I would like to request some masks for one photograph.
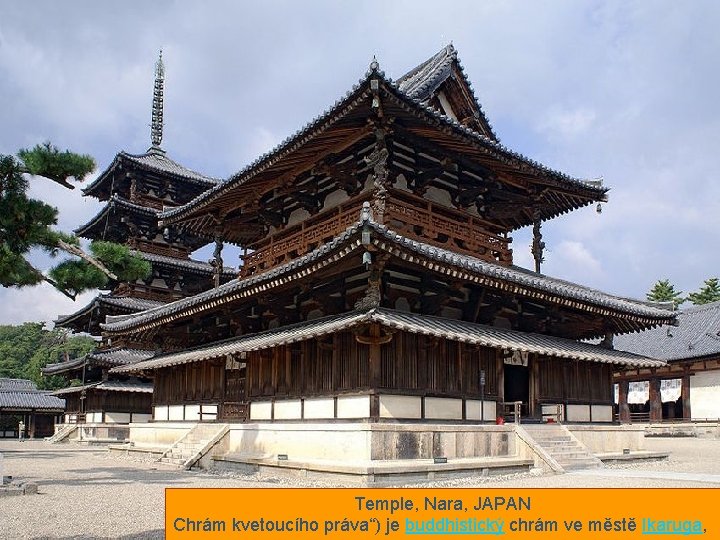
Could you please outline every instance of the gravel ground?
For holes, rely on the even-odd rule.
[[[147,460],[136,460],[111,456],[103,449],[70,444],[51,445],[42,441],[0,441],[0,451],[4,456],[5,475],[39,483],[39,495],[0,497],[0,538],[16,539],[21,538],[163,538],[164,488],[169,487],[331,487],[339,484],[296,479],[238,476],[179,471]],[[486,478],[474,477],[413,485],[424,487],[678,487],[720,487],[720,439],[655,438],[646,440],[646,449],[672,453],[668,461],[613,466],[599,474],[534,475],[528,474]]]

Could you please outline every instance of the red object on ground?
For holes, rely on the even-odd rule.
[[[505,423],[505,421],[503,417],[497,417],[496,420],[496,425],[504,425]]]

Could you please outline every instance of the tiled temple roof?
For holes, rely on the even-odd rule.
[[[153,387],[152,383],[137,382],[131,381],[121,381],[111,380],[79,386],[69,387],[53,391],[53,395],[62,395],[79,392],[90,389],[119,392],[126,392],[149,393],[153,393]]]
[[[109,213],[116,208],[120,208],[131,213],[144,215],[157,220],[159,211],[155,209],[130,202],[117,194],[113,194],[111,197],[93,218],[84,225],[79,227],[72,232],[79,236],[93,239],[91,230],[95,227],[101,224],[103,220],[107,219]]]
[[[131,154],[124,151],[118,153],[111,164],[93,182],[83,189],[84,195],[92,195],[96,188],[103,184],[106,180],[107,175],[116,167],[123,162],[126,161],[146,170],[158,173],[171,175],[175,177],[183,179],[195,184],[209,187],[221,183],[221,180],[201,174],[185,167],[168,157],[165,152],[157,148],[151,148],[148,152],[141,154]]]
[[[646,303],[612,295],[593,289],[512,266],[508,267],[459,254],[407,238],[372,220],[366,208],[360,220],[330,242],[305,255],[261,274],[238,280],[234,280],[209,291],[162,306],[132,315],[109,317],[102,328],[111,332],[124,332],[159,325],[189,313],[196,313],[216,306],[224,302],[247,296],[260,288],[267,289],[270,283],[279,278],[288,279],[300,273],[306,274],[313,271],[313,265],[330,264],[360,247],[360,233],[363,228],[376,232],[372,242],[381,249],[403,258],[414,257],[425,262],[431,271],[442,271],[445,267],[461,279],[466,279],[500,289],[510,290],[530,297],[550,299],[559,303],[608,314],[612,311],[647,319],[649,324],[671,323],[674,319],[673,313]]]
[[[618,351],[568,339],[504,329],[468,322],[378,308],[363,311],[356,311],[300,323],[233,339],[186,351],[167,354],[128,366],[112,369],[116,373],[130,373],[213,359],[232,354],[260,350],[323,336],[354,327],[360,324],[375,323],[399,330],[499,349],[541,354],[561,358],[638,367],[659,367],[666,363],[622,351]]]
[[[60,411],[64,409],[65,404],[64,400],[58,398],[45,391],[37,390],[35,383],[29,380],[17,379],[0,378],[0,410],[4,409],[17,410],[33,410]]]
[[[33,381],[24,379],[10,378],[0,378],[0,391],[28,390],[37,390],[37,386]]]
[[[96,306],[108,306],[123,311],[132,313],[145,310],[163,305],[163,302],[130,297],[117,297],[112,295],[100,294],[94,298],[86,305],[74,313],[66,315],[60,315],[54,322],[56,326],[63,326],[68,324],[79,318],[88,316]]]
[[[130,364],[145,360],[153,356],[155,352],[145,350],[118,347],[110,349],[96,350],[85,355],[66,361],[47,365],[41,370],[43,374],[48,375],[57,374],[81,368],[85,363],[89,366],[95,366],[110,367]]]
[[[614,348],[641,354],[668,361],[689,359],[713,356],[720,356],[720,301],[708,304],[697,306],[677,312],[677,326],[662,326],[636,333],[622,335],[614,337]]]
[[[363,99],[368,97],[371,78],[381,80],[381,87],[387,91],[387,96],[406,108],[411,113],[443,128],[447,128],[451,134],[481,148],[483,152],[506,164],[527,172],[533,172],[569,188],[580,189],[595,201],[606,201],[608,189],[549,168],[521,154],[511,150],[495,140],[464,125],[405,93],[380,70],[375,62],[364,78],[330,108],[268,152],[231,177],[227,181],[204,192],[184,205],[165,210],[158,215],[165,225],[181,220],[204,205],[208,204],[242,184],[249,182],[252,178],[328,129],[342,117],[357,107]],[[542,219],[549,219],[562,212],[556,212],[542,215]]]
[[[428,105],[428,101],[434,93],[453,73],[453,63],[457,66],[470,92],[481,117],[481,123],[485,125],[492,139],[497,141],[497,137],[493,130],[491,125],[474,93],[471,82],[465,74],[456,50],[451,43],[424,62],[417,66],[401,77],[396,82],[398,89],[411,98]]]
[[[154,264],[158,264],[180,268],[196,273],[207,275],[212,275],[214,272],[214,267],[210,263],[193,259],[184,259],[146,252],[136,251],[132,252]],[[223,270],[223,274],[227,276],[233,276],[237,275],[238,270],[232,267],[224,266]]]

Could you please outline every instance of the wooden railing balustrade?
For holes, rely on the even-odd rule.
[[[491,233],[486,222],[469,214],[396,190],[391,190],[386,200],[383,221],[389,228],[409,238],[488,261],[504,265],[512,265],[512,251],[509,247],[511,240],[508,236]],[[267,237],[253,246],[254,251],[244,257],[240,273],[240,278],[263,272],[292,260],[309,252],[334,238],[359,220],[363,201],[370,200],[370,194],[366,193],[330,210],[324,211],[306,220]]]

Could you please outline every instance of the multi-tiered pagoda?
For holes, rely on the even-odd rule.
[[[83,190],[84,195],[96,198],[104,203],[102,209],[87,223],[74,231],[78,236],[91,240],[104,240],[126,245],[137,255],[149,262],[153,270],[146,279],[133,282],[115,282],[111,291],[98,294],[90,303],[71,315],[63,316],[56,320],[56,325],[100,337],[100,324],[105,322],[107,317],[135,313],[199,293],[229,280],[236,272],[223,266],[220,255],[221,245],[216,246],[216,258],[210,263],[191,259],[189,254],[211,241],[213,237],[199,236],[171,226],[159,227],[158,214],[164,209],[183,205],[205,191],[216,186],[219,181],[186,168],[171,159],[161,147],[164,70],[161,58],[157,64],[153,106],[152,145],[146,153],[138,155],[120,152],[108,168]],[[152,388],[150,382],[107,380],[110,367],[131,364],[153,356],[156,345],[141,340],[121,339],[103,340],[99,348],[86,356],[46,367],[44,374],[65,374],[68,378],[81,380],[84,384],[59,391],[67,401],[67,414],[72,417],[84,412],[89,422],[119,422],[149,418]]]
[[[533,252],[539,265],[542,257],[541,223],[572,210],[606,201],[606,189],[545,167],[500,145],[476,98],[451,45],[393,83],[374,62],[363,80],[322,115],[245,169],[182,206],[160,212],[161,224],[199,236],[217,235],[246,249],[238,278],[206,292],[134,314],[116,317],[101,326],[107,339],[148,342],[166,352],[112,372],[154,376],[153,415],[156,422],[197,419],[205,411],[225,422],[240,422],[230,436],[230,451],[252,453],[291,451],[310,457],[326,457],[342,447],[346,458],[369,454],[391,458],[430,455],[415,424],[494,422],[510,403],[526,418],[587,422],[612,422],[612,367],[659,365],[651,359],[611,349],[612,335],[640,330],[671,321],[674,315],[649,304],[618,297],[514,266],[511,232],[527,225],[534,228]],[[394,434],[393,443],[354,438],[369,431]],[[601,346],[580,341],[603,337]],[[472,447],[467,455],[481,455],[482,449]]]

